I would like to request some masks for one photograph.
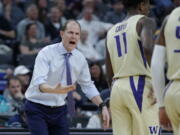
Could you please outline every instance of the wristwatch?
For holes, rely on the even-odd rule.
[[[105,104],[107,103],[103,102],[99,104],[99,110],[102,111],[103,107],[107,105]]]

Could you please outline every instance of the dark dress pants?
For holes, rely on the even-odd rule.
[[[28,126],[31,133],[31,135],[69,135],[69,125],[67,117],[67,108],[65,105],[60,107],[52,107],[43,105],[29,101],[26,101],[25,105],[25,109],[27,121]]]

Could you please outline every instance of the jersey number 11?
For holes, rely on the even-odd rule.
[[[122,33],[122,35],[118,35],[114,36],[114,37],[116,41],[116,43],[118,55],[120,58],[123,54],[122,53],[121,43],[121,39],[122,40],[124,41],[122,42],[124,46],[124,54],[128,53],[127,52],[127,46],[126,33],[124,33],[126,32]]]

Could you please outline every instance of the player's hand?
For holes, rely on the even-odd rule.
[[[168,117],[164,107],[160,107],[162,108],[159,108],[159,114],[160,124],[162,128],[166,130],[171,131],[172,129],[171,123]]]
[[[54,87],[54,91],[56,91],[56,93],[61,94],[65,94],[76,89],[76,85],[73,85],[61,86],[60,82],[59,84],[58,84]]]
[[[154,92],[155,91],[151,88],[148,94],[148,98],[151,99],[151,105],[157,104],[155,103],[157,102]]]
[[[102,109],[102,113],[103,125],[103,129],[105,130],[109,128],[110,118],[110,116],[108,110],[106,106],[105,105]]]

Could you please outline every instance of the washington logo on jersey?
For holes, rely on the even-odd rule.
[[[160,130],[159,126],[149,126],[150,134],[153,135],[157,135],[158,134],[159,135],[160,134]]]

